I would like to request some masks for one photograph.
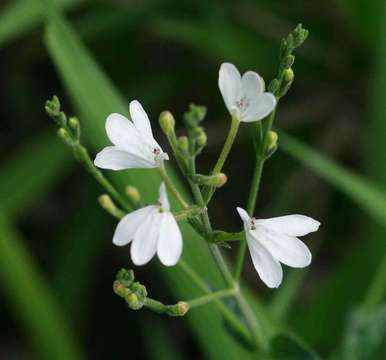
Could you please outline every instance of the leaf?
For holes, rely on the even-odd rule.
[[[345,360],[357,360],[378,359],[382,359],[386,353],[386,305],[384,304],[371,311],[368,311],[360,309],[355,311],[350,317],[348,322],[347,329],[341,348],[336,355],[337,358]]]
[[[32,0],[14,0],[7,6],[5,6],[0,15],[0,46],[5,44],[24,34],[43,21],[44,13],[44,9],[40,1]],[[65,8],[69,8],[84,2],[84,0],[56,0],[59,6]]]
[[[77,110],[84,129],[83,133],[95,151],[108,143],[104,130],[104,122],[107,115],[111,112],[119,112],[125,114],[127,111],[124,101],[84,47],[71,27],[58,16],[53,16],[47,27],[46,44],[52,59]],[[214,359],[233,358],[248,358],[250,354],[225,333],[222,319],[215,305],[209,305],[193,311],[186,316],[192,328],[193,332],[207,357]],[[212,283],[222,286],[222,281],[210,255],[206,243],[196,235],[189,226],[184,225],[182,229],[184,234],[184,260],[199,270],[202,276]],[[156,171],[148,170],[137,170],[124,172],[114,173],[111,177],[114,182],[121,187],[130,182],[139,188],[146,201],[154,201],[157,196],[157,190],[160,180]],[[200,294],[197,288],[191,281],[187,281],[186,276],[179,266],[167,269],[163,268],[161,273],[178,299],[188,299]],[[271,334],[272,326],[269,321],[258,314],[261,330],[265,334]],[[260,309],[260,304],[254,304],[254,309]]]
[[[316,151],[290,136],[280,131],[280,146],[279,148],[295,159],[300,162],[320,176],[347,196],[358,205],[376,221],[386,226],[386,192],[375,184],[360,175],[349,170],[320,154]]]
[[[37,269],[37,265],[30,253],[23,245],[21,238],[3,212],[0,212],[0,274],[1,284],[12,308],[17,315],[18,321],[22,323],[22,327],[26,329],[26,333],[33,342],[35,347],[41,358],[45,359],[74,360],[82,358],[76,343],[74,334],[70,330],[67,323],[45,281]]]
[[[54,186],[56,181],[67,172],[72,164],[70,155],[67,148],[54,136],[48,134],[44,134],[39,136],[14,154],[10,154],[10,158],[0,169],[0,195],[2,208],[9,214],[15,215],[37,201],[42,194],[49,191],[50,187]]]

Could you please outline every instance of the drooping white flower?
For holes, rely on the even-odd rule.
[[[129,106],[129,110],[131,121],[122,115],[115,113],[111,114],[107,117],[105,126],[108,137],[114,146],[108,146],[98,153],[94,161],[95,166],[105,169],[118,170],[133,168],[151,168],[158,167],[163,160],[168,160],[168,154],[164,152],[154,138],[148,116],[139,102],[135,100],[130,102]]]
[[[242,220],[243,220],[247,243],[252,259],[255,268],[263,282],[270,288],[276,288],[281,284],[283,275],[281,263],[294,268],[302,268],[307,266],[311,263],[312,257],[311,253],[306,245],[296,237],[307,235],[308,233],[317,231],[320,225],[319,222],[309,217],[301,215],[290,215],[267,219],[259,219],[251,218],[245,210],[238,207],[237,210]]]
[[[150,205],[134,211],[123,217],[118,224],[113,237],[113,243],[118,246],[124,246],[132,242],[131,247],[131,259],[135,265],[143,265],[150,261],[156,252],[162,264],[168,266],[172,266],[177,263],[182,253],[182,235],[175,219],[170,210],[170,206],[164,184],[162,183],[159,190],[159,198],[156,205]]]
[[[276,99],[274,95],[265,91],[265,85],[264,81],[256,72],[248,71],[241,76],[236,67],[230,63],[223,63],[220,68],[218,84],[226,106],[231,115],[236,117],[240,122],[251,122],[263,119],[272,112],[276,105]]]

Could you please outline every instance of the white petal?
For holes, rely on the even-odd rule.
[[[276,259],[286,265],[297,268],[302,268],[307,266],[311,263],[312,255],[307,246],[301,241],[298,238],[274,232],[269,229],[258,226],[256,231],[252,231],[258,240],[272,255]]]
[[[271,229],[277,232],[286,234],[292,236],[303,236],[308,234],[308,233],[317,231],[321,223],[309,217],[302,215],[287,215],[289,216],[284,216],[266,219],[260,219],[256,222],[262,224],[262,225]]]
[[[228,63],[223,63],[220,68],[219,73],[219,77],[218,84],[226,106],[229,111],[231,112],[234,104],[237,100],[240,93],[241,87],[241,76],[239,72],[236,67],[232,64]]]
[[[153,163],[146,159],[129,153],[125,150],[121,150],[121,149],[115,146],[109,146],[111,147],[106,147],[96,155],[94,162],[95,166],[103,169],[120,170],[132,168],[152,168],[158,166],[154,161]]]
[[[132,241],[136,232],[140,226],[146,219],[156,207],[152,205],[137,210],[130,213],[126,215],[121,219],[116,228],[113,238],[113,243],[118,246],[122,246],[126,245]]]
[[[247,72],[243,74],[241,81],[242,91],[243,94],[246,98],[255,97],[262,94],[264,92],[265,88],[265,84],[263,79],[255,72],[251,71],[247,71]]]
[[[138,266],[143,265],[150,261],[155,254],[157,249],[157,245],[159,236],[159,227],[161,218],[160,214],[157,209],[150,213],[140,226],[134,236],[134,239],[131,246],[131,258],[133,263]]]
[[[150,122],[147,114],[140,103],[136,100],[134,100],[130,102],[129,106],[129,110],[131,118],[137,130],[146,138],[153,138],[153,135]]]
[[[113,113],[107,117],[105,126],[107,135],[112,143],[120,148],[125,150],[130,151],[135,147],[141,146],[142,140],[138,132],[131,121],[125,117],[117,113]]]
[[[162,208],[166,211],[170,211],[170,206],[167,195],[165,184],[162,182],[159,189],[159,196],[158,200],[160,203]]]
[[[249,105],[241,115],[240,121],[245,122],[251,122],[260,120],[264,118],[271,113],[274,109],[276,105],[276,97],[272,94],[267,92],[257,96],[253,98],[249,98]]]
[[[282,268],[280,264],[261,243],[250,234],[250,232],[246,233],[248,247],[252,258],[253,264],[261,279],[268,287],[273,288],[277,288],[281,284],[283,276]]]
[[[239,207],[236,208],[240,216],[244,223],[245,222],[249,222],[250,218],[250,217],[247,212],[243,208]]]
[[[160,234],[157,247],[157,253],[160,260],[163,265],[168,266],[174,266],[178,261],[182,253],[183,242],[182,241],[182,235],[175,219],[171,213],[166,213],[162,214],[163,218],[161,222],[160,229]]]

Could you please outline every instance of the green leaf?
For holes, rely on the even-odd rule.
[[[346,360],[356,360],[379,359],[385,358],[386,350],[386,305],[382,305],[372,311],[368,311],[360,309],[355,311],[350,317],[348,322],[347,329],[341,348],[336,355],[336,358]]]
[[[32,0],[15,0],[10,2],[8,6],[5,6],[0,15],[0,46],[5,44],[26,33],[40,23],[41,23],[44,17],[44,9],[40,1]],[[69,8],[84,2],[84,0],[55,0],[60,7]]]
[[[127,110],[124,101],[84,47],[71,27],[58,16],[53,16],[47,27],[46,42],[51,57],[75,106],[84,129],[83,133],[92,146],[94,150],[100,149],[108,143],[104,129],[105,117],[112,112],[119,112],[125,114]],[[187,318],[192,327],[193,332],[206,355],[212,359],[235,358],[249,358],[249,353],[230,337],[226,333],[223,328],[223,320],[215,305],[209,305],[188,313]],[[210,255],[206,244],[194,233],[190,227],[186,225],[182,227],[185,240],[183,259],[197,269],[205,279],[219,287],[223,286],[222,281]],[[146,201],[154,201],[157,196],[158,187],[160,180],[156,171],[150,170],[134,170],[130,171],[115,173],[110,177],[120,188],[129,183],[138,186]],[[197,288],[191,281],[187,281],[186,276],[179,266],[167,269],[163,268],[161,273],[174,292],[177,299],[187,299],[200,294]],[[271,323],[259,313],[258,318],[263,333],[269,336],[273,331]],[[261,311],[260,306],[255,299],[254,308]]]
[[[279,148],[295,159],[299,161],[346,195],[367,213],[376,221],[383,225],[386,225],[386,192],[375,184],[360,175],[349,170],[320,154],[316,151],[290,136],[280,131],[280,144]]]
[[[14,154],[10,154],[10,158],[0,169],[0,195],[2,208],[9,214],[15,215],[37,201],[42,194],[50,190],[55,185],[56,181],[67,172],[73,163],[67,148],[54,136],[47,134],[43,134],[29,143],[26,143],[24,147]]]
[[[17,315],[18,320],[26,330],[26,334],[32,341],[40,358],[46,359],[73,360],[82,358],[76,343],[74,335],[70,330],[67,323],[45,281],[37,269],[37,265],[30,252],[24,246],[20,236],[3,212],[0,212],[0,282],[5,294],[8,298],[10,306]]]

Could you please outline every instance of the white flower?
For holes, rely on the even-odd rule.
[[[178,261],[182,253],[182,236],[180,230],[174,217],[170,211],[170,207],[164,183],[162,183],[159,190],[159,198],[156,205],[150,205],[132,212],[123,217],[118,224],[113,237],[113,243],[118,246],[124,246],[128,244],[132,241],[131,248],[131,259],[135,265],[143,265],[150,261],[156,252],[162,264],[169,266],[175,265]]]
[[[240,122],[251,122],[263,119],[272,112],[276,105],[276,99],[274,95],[265,91],[265,85],[264,81],[256,72],[248,71],[241,76],[238,70],[233,64],[227,63],[223,63],[220,68],[218,84],[226,106],[231,115],[236,117]]]
[[[291,267],[300,268],[308,266],[311,262],[312,256],[307,246],[296,237],[301,236],[318,230],[320,223],[312,218],[301,215],[290,215],[267,219],[258,219],[251,218],[245,210],[238,207],[237,210],[243,222],[248,246],[254,266],[262,281],[270,288],[276,288],[281,284],[283,275],[282,268],[280,262]]]
[[[154,139],[149,119],[141,104],[136,100],[130,102],[129,108],[130,116],[132,121],[121,115],[116,113],[111,114],[107,117],[105,126],[108,137],[114,145],[106,147],[96,155],[94,163],[97,167],[105,169],[118,170],[133,168],[151,168],[158,167],[163,160],[168,160],[168,154],[163,152],[160,146]]]

